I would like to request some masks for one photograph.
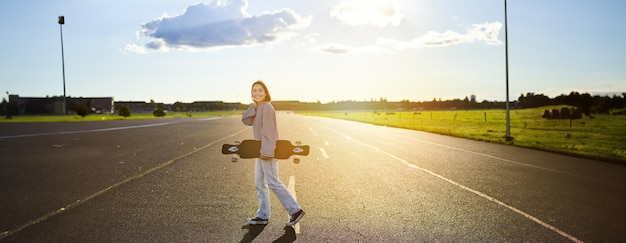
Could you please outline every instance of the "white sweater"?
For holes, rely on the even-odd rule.
[[[261,147],[260,154],[261,156],[273,158],[276,146],[276,142],[279,138],[278,134],[276,116],[273,106],[268,102],[263,102],[255,108],[254,104],[251,104],[242,117],[243,124],[253,127],[254,140],[261,140]]]

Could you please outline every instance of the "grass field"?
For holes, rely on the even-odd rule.
[[[595,158],[618,163],[626,164],[626,115],[593,115],[594,119],[587,117],[577,120],[548,120],[540,117],[545,109],[561,108],[566,106],[552,106],[530,109],[511,110],[511,134],[513,141],[506,141],[506,110],[466,110],[428,111],[416,112],[412,111],[378,112],[371,111],[351,112],[310,112],[301,114],[307,115],[322,116],[362,122],[379,125],[417,130],[478,140],[532,148],[585,157]]]

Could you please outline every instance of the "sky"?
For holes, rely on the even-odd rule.
[[[512,101],[529,92],[553,97],[575,91],[601,95],[626,92],[626,0],[507,0],[507,23],[505,25],[504,0],[318,0],[314,1],[256,0],[209,1],[205,0],[50,0],[0,1],[0,28],[3,32],[0,42],[0,90],[6,99],[6,93],[29,97],[63,96],[62,45],[64,57],[66,95],[74,97],[114,97],[115,101],[151,101],[167,103],[200,101],[251,102],[250,85],[257,80],[264,80],[274,100],[297,100],[306,102],[365,101],[384,99],[391,101],[423,101],[455,99],[475,95],[478,101],[506,101],[506,46],[508,46],[509,96]],[[56,22],[59,15],[65,16],[65,25]],[[508,32],[508,45],[505,37],[505,26]]]

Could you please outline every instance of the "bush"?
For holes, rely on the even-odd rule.
[[[131,113],[129,108],[125,106],[120,108],[118,114],[121,116],[126,118],[127,117],[131,116]]]
[[[154,111],[153,114],[156,117],[164,117],[166,114],[163,109],[158,109]]]
[[[82,117],[84,117],[88,115],[89,114],[88,107],[85,105],[78,105],[73,108],[73,109],[76,113]]]

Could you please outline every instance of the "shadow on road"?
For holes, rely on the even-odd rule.
[[[285,233],[280,237],[273,242],[275,243],[279,243],[294,242],[296,239],[296,234],[294,228],[289,226],[285,226],[287,227],[284,227]]]
[[[252,242],[264,229],[266,225],[249,225],[245,224],[247,225],[242,226],[242,229],[247,229],[248,231],[244,236],[240,243],[245,243]],[[277,243],[281,243],[294,242],[296,239],[296,235],[295,230],[291,227],[287,226],[283,228],[285,231],[283,235],[274,241],[272,242]]]
[[[242,229],[247,229],[248,231],[244,236],[240,243],[244,243],[251,242],[263,231],[266,225],[251,225],[247,224],[243,226],[242,225]]]

